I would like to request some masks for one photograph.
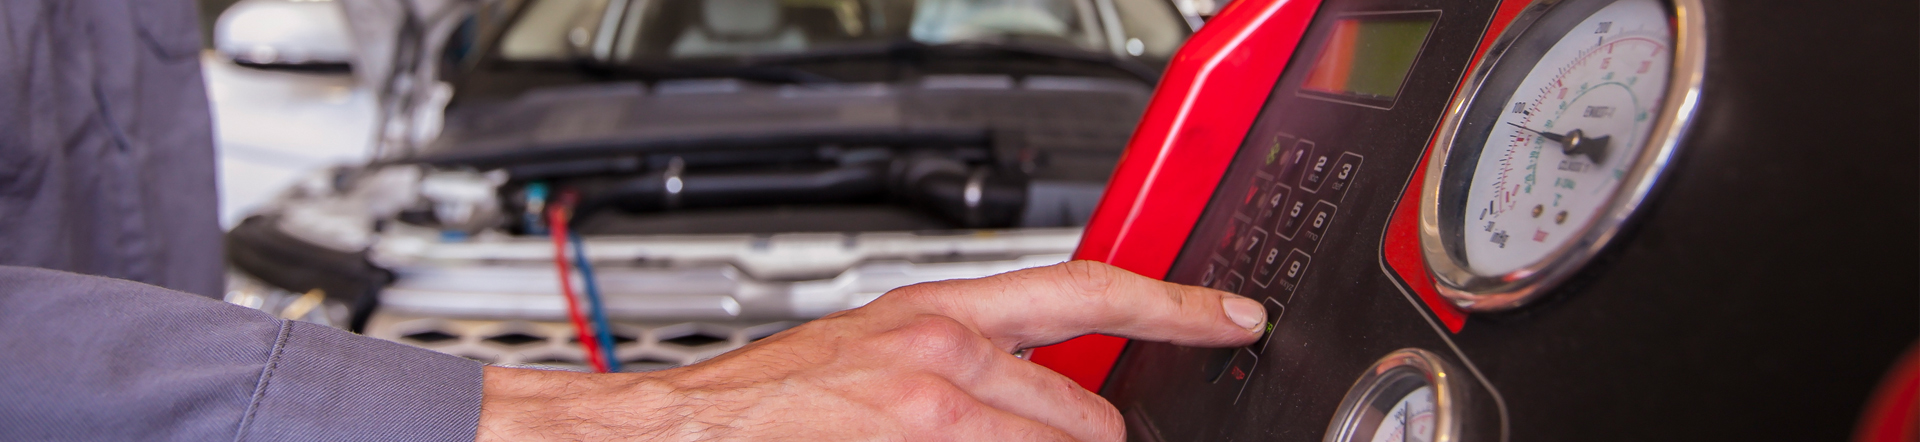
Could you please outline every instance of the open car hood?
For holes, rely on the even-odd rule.
[[[449,109],[445,130],[417,159],[430,163],[489,167],[650,152],[834,144],[851,146],[870,145],[948,146],[1018,145],[1065,158],[1083,154],[1108,158],[1103,163],[1086,166],[1103,182],[1117,147],[1124,145],[1152,89],[1136,81],[1109,78],[1032,76],[1017,80],[1005,75],[938,75],[903,84],[871,83],[804,85],[763,85],[728,79],[662,81],[650,88],[638,82],[538,89],[504,102],[459,104]]]

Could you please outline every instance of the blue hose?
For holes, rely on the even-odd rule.
[[[616,356],[614,340],[610,324],[606,316],[593,268],[587,258],[583,242],[579,235],[570,233],[568,238],[573,246],[576,265],[583,279],[591,317],[600,345],[604,352],[609,372],[621,372],[621,363]]]

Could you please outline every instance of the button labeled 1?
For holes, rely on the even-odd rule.
[[[1316,150],[1314,142],[1302,139],[1297,142],[1292,150],[1288,152],[1281,160],[1282,166],[1282,172],[1278,178],[1284,182],[1288,182],[1299,177],[1308,165]]]

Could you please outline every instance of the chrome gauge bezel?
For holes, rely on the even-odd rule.
[[[1654,124],[1646,145],[1621,179],[1621,186],[1575,239],[1570,240],[1535,263],[1498,275],[1482,275],[1472,272],[1463,258],[1448,248],[1442,215],[1443,192],[1466,193],[1468,185],[1444,188],[1449,160],[1464,121],[1487,80],[1507,52],[1525,34],[1528,28],[1558,5],[1578,0],[1537,0],[1528,6],[1489,48],[1448,107],[1425,168],[1420,207],[1420,235],[1422,252],[1438,292],[1467,311],[1499,311],[1519,307],[1546,293],[1581,270],[1615,238],[1647,198],[1674,157],[1681,140],[1695,114],[1704,76],[1706,33],[1701,0],[1668,0],[1669,16],[1674,27],[1673,61],[1666,95],[1654,117]],[[1476,149],[1480,146],[1463,146],[1462,149]]]
[[[1460,438],[1462,400],[1457,376],[1438,355],[1415,347],[1393,351],[1371,365],[1354,384],[1342,400],[1325,434],[1323,442],[1348,442],[1359,436],[1368,408],[1383,395],[1388,387],[1392,387],[1409,378],[1417,376],[1432,390],[1434,398],[1434,435],[1430,442],[1458,442]]]

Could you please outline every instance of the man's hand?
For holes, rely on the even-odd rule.
[[[1218,291],[1151,280],[1104,264],[1080,261],[977,279],[927,283],[897,289],[860,308],[829,315],[696,365],[649,373],[597,375],[488,367],[478,437],[483,440],[578,439],[725,440],[796,440],[1119,441],[1125,439],[1120,414],[1109,403],[1056,372],[1010,355],[1016,350],[1052,344],[1091,332],[1194,346],[1235,346],[1256,341],[1266,313],[1254,300]]]

